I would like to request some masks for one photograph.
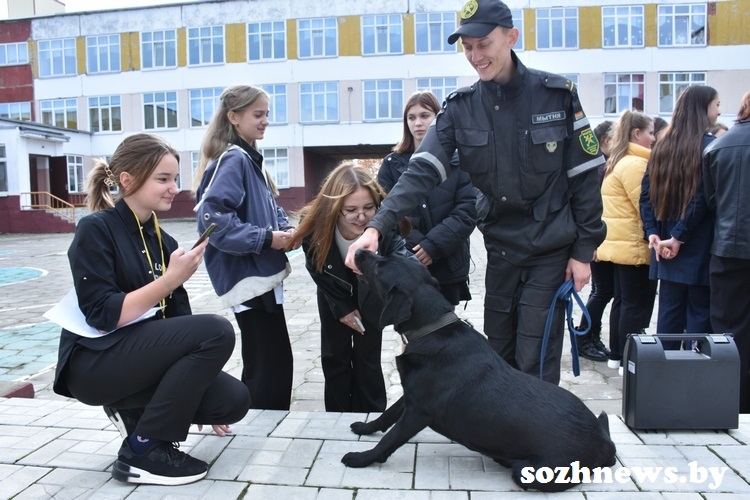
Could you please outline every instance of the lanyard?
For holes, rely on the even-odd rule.
[[[136,219],[143,245],[145,254],[151,270],[154,281],[157,279],[152,259],[146,243],[142,225],[136,214],[130,209]],[[162,271],[163,276],[167,271],[167,267],[165,262],[160,229],[157,216],[154,212],[152,212],[153,220],[161,255]],[[158,302],[162,312],[162,318],[166,319],[165,313],[166,305],[166,297]]]

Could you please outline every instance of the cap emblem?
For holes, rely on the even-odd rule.
[[[460,16],[463,19],[468,19],[472,17],[477,11],[479,7],[476,0],[469,0],[464,6],[461,11]]]

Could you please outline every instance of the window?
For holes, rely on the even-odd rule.
[[[207,26],[209,27],[191,28],[188,29],[188,61],[189,65],[217,64],[224,62],[224,26]]]
[[[644,10],[643,6],[614,6],[612,7],[602,7],[603,39],[603,48],[631,47],[644,47],[643,31],[644,25]]]
[[[338,101],[338,82],[316,82],[314,83],[300,83],[300,93],[301,123],[339,122]]]
[[[7,165],[6,148],[4,144],[0,144],[0,192],[7,192],[8,190]]]
[[[577,8],[553,8],[545,9],[536,9],[537,17],[537,48],[541,50],[544,49],[574,49],[578,47],[578,13]]]
[[[141,37],[142,69],[168,68],[173,68],[177,66],[176,34],[176,30],[165,30],[159,31],[142,32]]]
[[[176,91],[145,93],[143,96],[144,130],[177,128],[177,95]]]
[[[518,29],[519,33],[518,39],[514,47],[514,50],[519,51],[524,50],[523,27],[523,9],[511,9],[512,19],[513,25]]]
[[[106,96],[92,97],[88,98],[89,108],[90,131],[94,133],[101,132],[115,132],[122,131],[121,102],[120,96]]]
[[[447,77],[443,78],[417,78],[417,91],[426,90],[431,91],[437,97],[438,101],[442,103],[450,92],[451,92],[457,88],[457,77]]]
[[[28,50],[28,46],[26,42],[22,42],[18,43],[14,43],[0,44],[0,66],[7,66],[25,64],[29,63]]]
[[[456,29],[456,14],[453,12],[444,12],[440,13],[415,13],[416,53],[456,52],[456,46],[448,44],[447,39],[452,32]]]
[[[282,60],[286,58],[286,42],[285,25],[284,21],[277,21],[273,22],[247,23],[248,47],[248,61],[273,60]]]
[[[15,102],[13,103],[0,103],[0,118],[5,118],[23,121],[31,121],[31,102]]]
[[[45,40],[38,41],[39,61],[39,71],[40,77],[51,77],[75,75],[77,71],[76,64],[75,38],[65,38],[67,39]]]
[[[76,99],[60,99],[54,100],[39,101],[42,115],[42,123],[48,125],[73,129],[77,128],[77,103]]]
[[[634,74],[604,74],[604,91],[605,97],[604,114],[618,114],[625,110],[631,110],[644,111],[644,87],[645,75],[641,73]]]
[[[326,57],[333,57],[337,55],[337,22],[336,18],[318,18],[314,19],[302,19],[298,21],[299,57],[303,58]]]
[[[189,91],[190,109],[190,127],[200,127],[208,125],[215,112],[219,108],[220,104],[219,99],[223,90],[220,86],[216,88],[196,89]]]
[[[706,46],[706,3],[702,4],[678,5],[658,5],[658,46]]]
[[[283,124],[287,123],[287,92],[285,84],[269,84],[262,86],[263,90],[269,95],[269,120],[270,124]]]
[[[81,155],[71,155],[66,155],[67,159],[68,183],[68,193],[79,193],[84,192],[83,158]]]
[[[403,80],[370,80],[364,82],[364,120],[394,120],[401,119],[403,108]]]
[[[706,81],[706,73],[659,73],[659,113],[667,114],[672,113],[677,99],[686,88],[691,85],[705,85]]]
[[[402,32],[402,19],[400,14],[392,14],[390,15],[372,15],[362,16],[362,26],[363,54],[368,55],[391,54],[399,54],[403,53]]]
[[[86,38],[87,68],[88,75],[89,74],[120,72],[120,40],[119,35],[103,35],[101,36],[91,36]]]
[[[276,184],[277,188],[281,189],[290,187],[289,163],[288,152],[287,148],[268,148],[259,150],[264,158],[263,164],[272,176]]]

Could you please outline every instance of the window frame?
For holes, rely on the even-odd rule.
[[[519,33],[517,41],[513,48],[516,51],[524,51],[524,9],[520,8],[521,9],[511,9],[512,19],[513,26],[517,28]]]
[[[142,93],[143,130],[175,130],[179,128],[179,111],[178,106],[177,91],[157,91],[157,92]],[[159,117],[157,113],[160,104],[164,104],[163,113],[165,126],[159,127],[158,124]],[[154,123],[154,127],[148,127],[148,114],[146,108],[149,104],[153,106],[153,110],[151,114]],[[174,116],[174,126],[169,126],[169,120],[170,116]],[[169,115],[170,109],[169,104],[174,104],[173,114]],[[147,96],[151,96],[153,102],[147,103]],[[157,97],[163,94],[164,96],[163,100],[159,101]],[[175,99],[169,99],[173,94]]]
[[[578,50],[580,34],[579,17],[578,7],[551,7],[549,8],[540,8],[536,9],[536,50],[541,51]],[[567,21],[574,20],[575,24],[575,45],[568,46],[567,27]],[[560,24],[562,40],[562,46],[553,45],[555,29],[558,22]],[[543,33],[542,24],[546,24],[549,41],[549,46],[543,46],[540,39]],[[575,12],[574,17],[569,17],[570,11]],[[547,12],[547,17],[543,16],[543,12]],[[553,14],[562,14],[562,16],[553,16]]]
[[[260,87],[269,95],[269,115],[268,117],[270,125],[280,125],[288,123],[288,101],[287,84],[264,84]],[[283,118],[279,117],[280,109],[283,109]]]
[[[0,67],[15,66],[27,64],[30,62],[28,50],[28,42],[13,42],[11,43],[0,43]],[[13,53],[14,57],[12,61],[10,61],[9,54]]]
[[[247,62],[254,62],[286,61],[287,57],[286,44],[287,37],[286,26],[286,22],[282,20],[274,21],[248,22],[246,26],[247,50]],[[253,37],[258,39],[255,45],[258,45],[258,58],[252,57],[254,44]],[[282,53],[278,55],[276,50],[278,41],[275,37],[281,33],[280,49]],[[270,44],[271,57],[265,57],[263,55],[268,44]],[[251,26],[258,26],[258,33],[251,33]],[[270,25],[270,30],[263,30],[264,25]],[[264,37],[270,37],[270,40],[264,42]],[[277,30],[280,24],[281,30]]]
[[[121,55],[120,36],[117,34],[107,34],[105,35],[97,35],[87,36],[85,41],[87,75],[119,73],[121,70]]]
[[[283,147],[278,148],[261,148],[260,151],[264,159],[263,164],[264,166],[272,176],[276,186],[279,189],[287,189],[291,188],[290,175],[289,148]],[[279,173],[284,174],[283,182]],[[279,152],[284,152],[284,156],[279,156]],[[280,173],[279,162],[283,168]]]
[[[0,193],[7,194],[9,190],[8,181],[8,171],[7,164],[8,166],[7,151],[7,145],[3,143],[0,143]]]
[[[602,6],[602,48],[607,49],[632,48],[641,48],[645,46],[645,9],[643,5],[613,5],[611,6]],[[627,38],[628,42],[624,44],[619,42],[619,37],[621,22],[622,19],[627,19]],[[612,37],[613,37],[612,44],[607,45],[607,28],[606,23],[608,19],[614,21]],[[640,18],[640,43],[633,43],[633,31],[638,29],[637,22]],[[634,13],[633,10],[640,10],[640,13]],[[613,12],[607,15],[607,11]],[[628,13],[622,12],[626,9]]]
[[[202,128],[207,126],[217,110],[220,106],[220,97],[224,89],[221,87],[207,87],[209,88],[188,89],[189,117],[189,128]],[[200,103],[200,124],[195,124],[194,113],[195,110],[194,105]],[[194,95],[199,92],[201,95]]]
[[[404,81],[401,79],[376,79],[362,81],[363,89],[363,122],[379,122],[398,121],[402,119],[404,102]],[[383,105],[388,110],[381,114]],[[385,99],[386,102],[381,102]]]
[[[90,132],[95,133],[117,133],[122,132],[122,100],[120,95],[104,95],[102,96],[90,96],[87,100],[88,106],[89,128]],[[93,112],[96,112],[100,130],[94,130],[94,119]],[[102,125],[107,122],[104,118],[105,111],[110,125],[108,129],[104,129]],[[115,128],[115,124],[119,122],[119,128]],[[102,102],[103,99],[106,99],[110,102]],[[91,102],[96,99],[96,104]]]
[[[434,54],[455,53],[457,49],[456,45],[448,44],[447,39],[452,32],[456,30],[456,12],[431,12],[415,13],[414,18],[414,42],[415,54]],[[426,36],[426,49],[420,49],[420,45],[425,45],[420,43],[420,30],[427,30],[422,34]],[[436,41],[440,43],[440,48],[435,50]],[[435,30],[441,32],[436,34]],[[437,16],[441,16],[439,20]]]
[[[371,14],[371,15],[361,15],[362,56],[369,56],[392,55],[399,55],[404,53],[404,40],[403,17],[399,14]],[[368,41],[370,39],[369,45],[372,45],[372,52],[368,48]],[[382,47],[381,41],[384,41],[385,48]],[[385,31],[385,36],[378,31]],[[394,43],[399,46],[393,47]]]
[[[162,30],[142,31],[140,37],[141,59],[141,70],[148,71],[164,69],[172,69],[178,67],[177,56],[177,30],[173,29],[166,29]],[[146,54],[150,53],[151,66],[146,66]],[[154,35],[161,34],[162,40],[154,40]],[[151,35],[151,40],[147,41],[144,39],[146,35]],[[163,64],[154,64],[161,57]],[[174,64],[167,64],[170,60],[170,54]],[[167,38],[171,33],[172,39]]]
[[[85,193],[85,176],[83,172],[83,155],[70,154],[66,154],[67,188],[68,193]],[[71,180],[75,183],[75,189],[71,189]]]
[[[676,47],[684,48],[687,47],[706,47],[708,37],[707,33],[708,27],[708,9],[706,3],[684,3],[680,4],[657,5],[657,47],[661,48]],[[703,17],[702,37],[702,41],[698,43],[693,43],[694,36],[690,36],[686,42],[682,43],[674,43],[674,39],[677,38],[675,30],[676,23],[675,18],[687,16],[692,29],[692,25],[693,17]],[[671,18],[669,41],[663,41],[666,35],[662,32],[665,18]],[[681,8],[687,8],[689,11],[685,13],[674,12]],[[694,13],[693,11],[702,7],[703,13]]]
[[[78,123],[78,104],[76,98],[62,98],[58,99],[40,100],[39,102],[41,118],[41,123],[46,125],[72,129],[77,129]],[[51,114],[51,121],[45,120],[47,114]],[[71,123],[70,116],[71,112],[73,116],[73,123]],[[58,124],[58,115],[62,119]]]
[[[75,38],[69,37],[63,38],[40,40],[37,42],[39,78],[55,78],[73,76],[77,76],[77,58]],[[58,56],[61,58],[59,64],[60,70],[55,72],[55,60]],[[61,45],[57,47],[52,46],[58,43]]]
[[[694,71],[696,72],[659,72],[658,76],[659,80],[658,84],[659,92],[659,114],[672,115],[675,104],[679,96],[688,86],[695,85],[706,85],[707,72]],[[668,110],[664,110],[665,99],[668,98],[672,108]],[[670,91],[667,95],[663,93],[665,86],[669,87]],[[687,80],[679,80],[674,77],[687,76]]]
[[[417,91],[431,91],[437,98],[439,103],[443,103],[449,94],[458,88],[458,77],[420,77],[416,79],[416,85]],[[447,82],[447,80],[453,80],[453,83]]]
[[[32,121],[31,114],[31,102],[27,101],[18,102],[0,103],[0,117],[20,121]],[[24,111],[26,111],[28,118],[24,119]]]
[[[645,73],[634,72],[632,73],[604,73],[603,77],[604,93],[604,109],[603,114],[609,116],[618,115],[626,109],[633,109],[644,112],[645,108]],[[621,89],[628,87],[632,91],[633,86],[639,86],[640,90],[639,97],[634,96],[630,91],[628,96],[621,96]],[[608,111],[607,100],[614,98],[616,109],[613,111]],[[608,97],[607,86],[615,86],[615,92],[613,97]],[[629,98],[629,106],[621,106],[619,101],[623,97]],[[634,106],[633,107],[634,99],[640,98],[642,103],[641,110]],[[620,78],[628,76],[632,81],[620,81]],[[613,82],[608,82],[607,79],[613,77],[617,80]],[[632,80],[637,76],[641,78],[640,82]]]
[[[187,28],[187,64],[191,67],[216,65],[225,64],[226,60],[226,37],[224,25],[211,25]],[[220,40],[221,44],[221,50],[217,52],[215,45],[215,40]],[[198,49],[197,62],[193,62],[194,51]],[[210,54],[209,60],[205,60],[206,53]],[[210,50],[206,50],[206,43],[208,43]],[[202,30],[210,30],[206,35]],[[220,34],[213,31],[219,30]]]
[[[323,81],[321,82],[299,82],[300,109],[300,124],[306,125],[340,123],[339,99],[339,81]],[[323,118],[317,118],[315,98],[323,100]],[[306,119],[305,105],[310,103],[310,118]],[[335,108],[335,117],[329,116],[329,109]],[[309,91],[304,90],[309,86]],[[325,86],[321,89],[316,87]],[[309,98],[311,101],[306,103]]]
[[[306,18],[297,20],[298,56],[300,60],[338,57],[338,21],[336,17],[319,17],[317,18]],[[322,42],[319,53],[315,49],[315,33],[322,30]],[[333,32],[333,41],[329,40],[330,32]],[[302,34],[307,32],[310,33],[307,39]],[[322,23],[322,26],[312,26],[318,23]],[[309,27],[302,27],[309,24]]]

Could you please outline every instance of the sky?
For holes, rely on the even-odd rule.
[[[191,0],[57,0],[66,5],[65,12],[67,13],[84,11],[107,10],[129,7],[139,7],[151,5],[158,5],[178,3],[187,3]]]

